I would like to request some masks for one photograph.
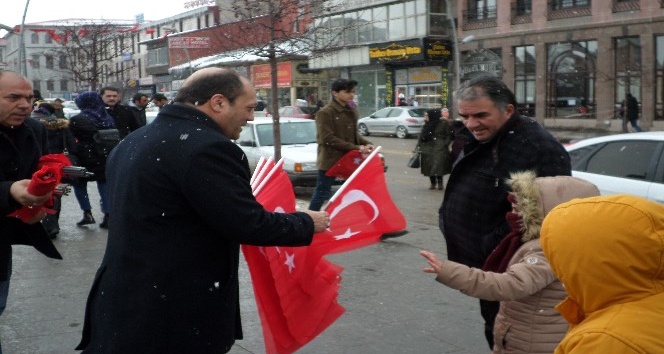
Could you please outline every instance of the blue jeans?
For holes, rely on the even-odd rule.
[[[318,170],[317,183],[309,206],[309,210],[320,211],[321,208],[324,202],[330,198],[332,194],[331,192],[331,188],[335,180],[335,177],[329,177],[324,174],[328,171]]]
[[[630,123],[633,129],[637,132],[641,132],[643,131],[642,128],[639,127],[637,123],[637,119],[632,119],[631,118]]]
[[[79,180],[73,184],[74,189],[74,193],[82,211],[88,211],[92,209],[89,198],[87,188],[87,180]],[[100,206],[103,213],[107,215],[108,211],[107,208],[108,206],[106,198],[106,188],[105,181],[97,181],[97,187],[100,197]]]

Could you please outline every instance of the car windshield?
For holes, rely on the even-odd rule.
[[[297,122],[281,122],[280,125],[281,141],[282,145],[303,144],[316,143],[316,126],[314,121],[299,121]],[[274,146],[273,131],[273,124],[259,124],[256,128],[259,141],[261,146]]]
[[[308,114],[315,114],[318,109],[318,107],[300,107],[303,113]]]
[[[414,117],[424,117],[424,115],[426,111],[426,109],[422,108],[418,108],[414,109],[410,109],[408,110],[409,116]]]

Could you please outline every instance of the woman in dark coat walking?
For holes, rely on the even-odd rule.
[[[429,177],[431,185],[428,189],[434,189],[443,190],[443,175],[451,173],[451,166],[449,145],[452,141],[452,133],[450,125],[447,119],[442,118],[441,111],[437,109],[426,110],[425,117],[425,123],[419,138],[418,145],[421,152],[421,173]]]

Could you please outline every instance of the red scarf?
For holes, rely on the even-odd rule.
[[[521,217],[517,213],[513,212],[507,212],[506,218],[510,226],[511,230],[501,241],[488,257],[482,268],[483,270],[498,273],[502,273],[506,271],[509,262],[515,253],[522,244],[520,226]]]

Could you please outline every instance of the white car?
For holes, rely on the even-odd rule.
[[[652,132],[633,133],[610,135],[586,139],[565,146],[571,156],[573,176],[585,179],[597,185],[602,195],[615,194],[629,194],[641,197],[664,205],[664,131]]]
[[[316,182],[318,171],[316,167],[317,152],[316,131],[316,124],[314,120],[299,118],[281,118],[280,122],[281,142],[281,154],[284,159],[283,169],[289,176],[294,186],[313,186]],[[273,123],[271,117],[257,117],[252,121],[248,122],[247,126],[243,127],[239,138],[235,141],[247,156],[250,168],[253,172],[261,156],[267,158],[274,155]]]
[[[358,120],[358,130],[361,135],[380,134],[387,134],[396,136],[398,138],[406,138],[410,136],[420,134],[424,121],[424,116],[427,108],[411,106],[399,106],[397,107],[387,107],[379,110],[367,117],[362,118]]]

